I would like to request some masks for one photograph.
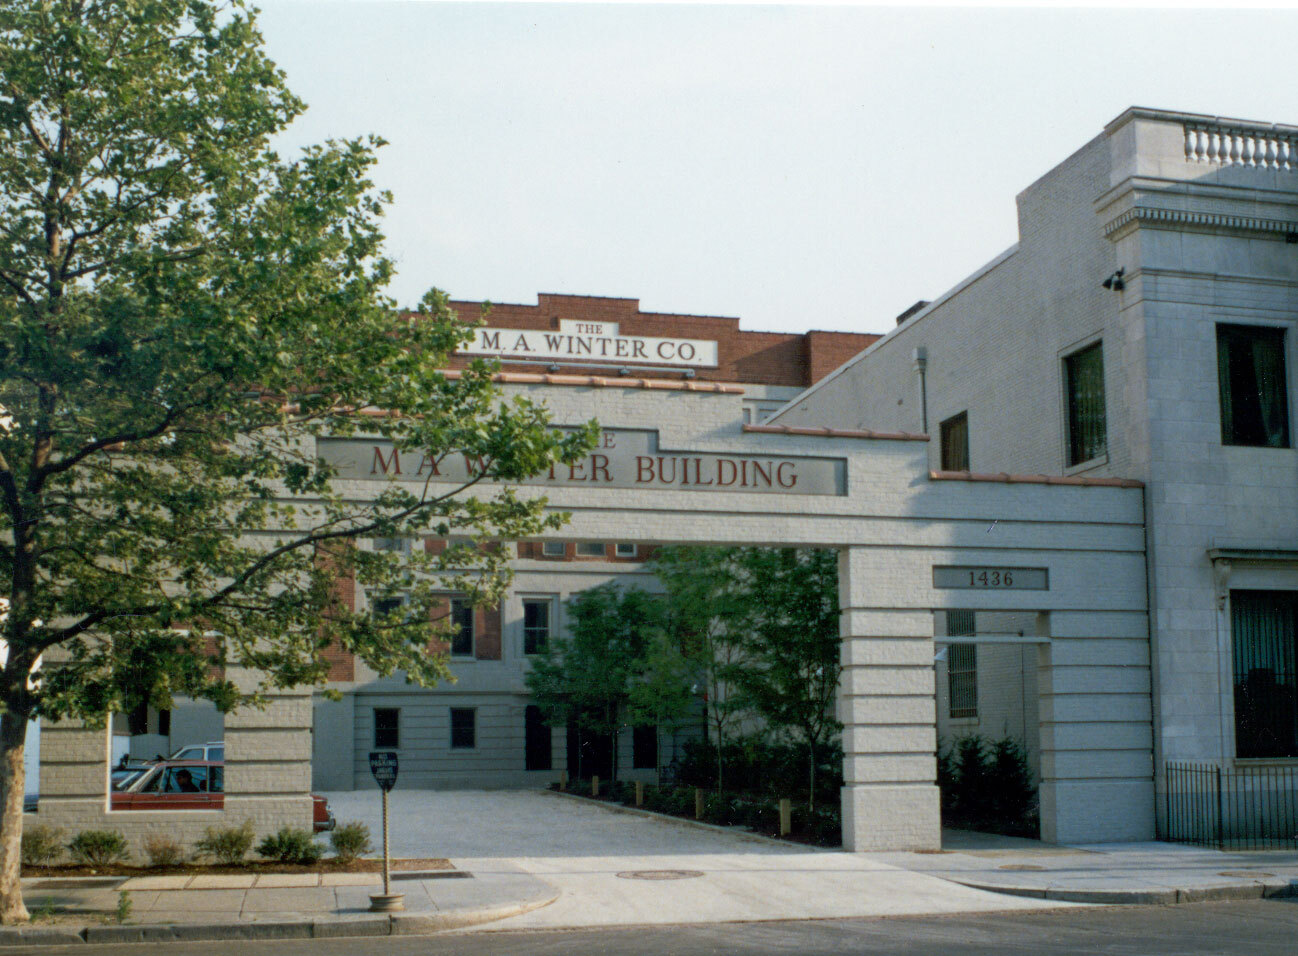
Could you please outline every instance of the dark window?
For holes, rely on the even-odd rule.
[[[168,708],[158,711],[158,734],[164,736],[170,736],[171,712]],[[223,759],[218,757],[213,759]]]
[[[552,766],[552,755],[551,728],[544,723],[540,708],[535,705],[528,705],[525,709],[525,770],[549,770]]]
[[[1065,382],[1067,397],[1068,465],[1073,466],[1102,456],[1107,452],[1103,356],[1100,342],[1091,346],[1065,358]]]
[[[129,711],[127,716],[128,730],[129,735],[141,735],[148,734],[148,703],[141,703]]]
[[[549,599],[523,600],[524,653],[530,655],[541,653],[547,645],[551,631],[551,613],[552,603]]]
[[[398,749],[400,745],[399,724],[399,708],[374,708],[374,748],[379,749]]]
[[[542,552],[543,556],[552,557],[564,557],[566,552],[566,547],[564,542],[560,541],[545,541],[542,545]]]
[[[372,607],[374,616],[379,617],[385,617],[396,612],[406,604],[407,600],[405,596],[394,596],[374,600]]]
[[[450,748],[455,749],[473,749],[476,745],[476,711],[472,708],[450,708]]]
[[[948,644],[947,664],[949,700],[949,715],[952,719],[977,717],[977,673],[976,644]],[[972,636],[976,633],[975,612],[968,610],[948,610],[946,614],[947,636]]]
[[[1283,330],[1274,328],[1217,325],[1217,348],[1222,437],[1223,444],[1270,447],[1290,447]]]
[[[606,554],[606,546],[604,542],[579,542],[576,547],[576,555],[592,557],[604,557]]]
[[[474,652],[474,611],[473,606],[461,599],[450,599],[450,612],[454,626],[451,643],[451,655],[456,656],[472,656]]]
[[[1230,594],[1236,741],[1236,756],[1243,758],[1287,758],[1298,757],[1298,610],[1298,592],[1234,591]]]
[[[658,743],[657,727],[652,725],[638,726],[633,729],[633,769],[657,769]]]
[[[634,543],[626,543],[620,542],[615,545],[615,555],[619,557],[635,557],[637,553],[637,545]]]
[[[963,412],[940,423],[940,445],[941,469],[945,471],[970,471],[968,440],[968,426],[967,413]]]

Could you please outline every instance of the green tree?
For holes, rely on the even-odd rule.
[[[696,698],[691,689],[698,673],[695,663],[681,648],[676,638],[664,628],[656,631],[650,635],[628,693],[628,715],[632,724],[639,726],[654,726],[657,739],[655,774],[657,781],[661,784],[662,770],[662,736],[664,732],[674,733],[684,726],[694,709]]]
[[[561,434],[549,428],[545,409],[499,396],[484,365],[450,378],[437,370],[470,332],[434,291],[417,314],[398,313],[382,291],[393,269],[381,250],[380,214],[387,199],[369,180],[378,139],[329,142],[283,160],[267,145],[303,108],[264,53],[255,20],[239,0],[0,0],[0,581],[9,605],[0,630],[7,652],[0,677],[0,920],[26,919],[18,883],[24,731],[31,717],[101,719],[145,701],[164,708],[176,694],[212,699],[224,710],[257,700],[221,678],[221,667],[253,667],[269,688],[322,682],[328,669],[322,651],[335,642],[385,675],[399,669],[421,684],[447,677],[445,657],[427,654],[435,590],[451,586],[483,601],[500,594],[507,569],[504,549],[457,548],[411,561],[345,546],[356,536],[461,534],[498,541],[559,525],[537,499],[520,500],[504,486],[475,498],[452,485],[387,486],[371,501],[344,495],[312,448],[314,436],[364,433],[431,456],[465,453],[486,463],[476,482],[518,480],[586,452],[594,426]],[[375,596],[409,593],[414,612],[377,618],[330,603],[331,580],[346,568]],[[213,650],[201,633],[220,634]]]
[[[723,748],[744,713],[743,701],[733,693],[733,679],[743,659],[745,639],[756,605],[742,583],[738,559],[744,549],[684,546],[660,547],[648,565],[664,588],[664,598],[668,611],[668,628],[674,647],[679,648],[691,675],[690,686],[704,699],[707,727],[717,746],[717,789],[722,790],[724,775]]]
[[[616,582],[608,582],[577,594],[567,602],[568,633],[554,636],[535,659],[525,679],[534,701],[550,725],[561,726],[572,722],[581,732],[611,739],[612,777],[616,780],[618,731],[624,724],[633,686],[643,669],[645,654],[663,628],[663,604],[659,597],[637,588],[623,588]],[[585,768],[578,767],[575,772],[580,776]]]
[[[840,655],[837,553],[825,550],[745,548],[735,554],[747,603],[756,609],[744,638],[745,663],[732,674],[742,700],[776,732],[784,732],[807,749],[808,807],[814,809],[817,759],[841,727],[834,715],[834,702],[841,668]]]

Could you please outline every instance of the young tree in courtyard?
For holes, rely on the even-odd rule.
[[[654,727],[656,737],[655,778],[661,784],[662,772],[662,733],[674,733],[684,726],[694,711],[697,698],[692,692],[693,683],[697,680],[697,668],[691,657],[682,650],[677,638],[661,627],[650,635],[628,692],[628,713],[633,725]]]
[[[145,702],[166,708],[175,694],[209,699],[225,710],[257,700],[223,678],[224,667],[249,667],[264,675],[262,689],[324,682],[326,646],[339,645],[385,675],[400,669],[420,684],[447,676],[445,657],[427,652],[437,591],[451,586],[483,601],[500,594],[506,569],[504,549],[455,548],[411,560],[347,546],[357,536],[425,535],[507,539],[558,526],[540,503],[499,489],[473,497],[448,484],[388,485],[372,500],[358,501],[335,488],[333,469],[313,453],[315,436],[364,434],[435,460],[463,453],[484,464],[470,483],[518,480],[585,453],[593,429],[555,433],[541,407],[500,398],[485,366],[448,377],[437,370],[471,331],[449,313],[443,295],[429,294],[419,315],[399,315],[382,293],[392,266],[382,255],[379,219],[384,202],[369,180],[377,140],[331,142],[284,161],[266,144],[303,109],[265,54],[254,19],[238,0],[0,0],[0,431],[0,588],[9,605],[0,630],[7,652],[0,679],[0,920],[26,918],[18,883],[25,726],[32,717],[102,719]],[[373,595],[409,594],[412,612],[374,617],[330,602],[332,580],[346,569]]]
[[[824,550],[745,548],[735,554],[747,600],[756,609],[745,635],[745,663],[732,674],[743,701],[773,729],[787,733],[806,748],[808,772],[808,807],[814,808],[817,761],[841,726],[834,715],[834,703],[841,667],[837,589],[838,567],[837,552]]]
[[[739,549],[684,546],[659,548],[648,566],[664,587],[664,598],[668,611],[668,630],[675,647],[679,648],[692,675],[690,683],[704,699],[707,725],[717,747],[717,789],[723,789],[724,773],[723,748],[743,713],[742,702],[733,693],[733,677],[742,660],[745,635],[756,606],[741,586],[738,562]]]
[[[567,604],[568,633],[552,638],[534,661],[525,679],[533,699],[550,725],[574,724],[582,733],[610,739],[613,780],[618,766],[617,736],[626,719],[633,685],[642,671],[645,653],[664,625],[661,598],[637,588],[623,588],[616,582],[609,582],[576,594]],[[589,768],[571,768],[580,776]]]

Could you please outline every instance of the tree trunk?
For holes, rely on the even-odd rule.
[[[23,901],[20,881],[21,867],[21,840],[23,824],[23,801],[25,785],[24,755],[27,714],[6,712],[0,715],[0,923],[10,924],[28,921],[29,915]]]
[[[808,738],[809,743],[808,747],[809,757],[809,783],[808,804],[809,814],[814,814],[815,778],[816,767],[815,752],[815,742],[809,733]]]

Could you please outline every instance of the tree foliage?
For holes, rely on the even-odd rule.
[[[617,765],[616,739],[619,730],[625,724],[634,689],[643,676],[646,656],[660,641],[663,630],[663,606],[660,597],[635,587],[623,588],[616,582],[609,582],[578,593],[566,603],[568,626],[565,633],[554,635],[534,661],[525,678],[533,699],[549,725],[562,726],[571,723],[584,732],[612,739],[614,779]]]
[[[219,6],[209,0],[0,0],[0,582],[9,606],[0,631],[9,653],[0,673],[0,919],[25,917],[15,883],[22,780],[22,733],[31,716],[99,718],[146,701],[166,707],[175,694],[209,698],[225,710],[255,698],[260,689],[324,681],[324,647],[339,644],[385,675],[399,669],[421,683],[446,677],[445,659],[427,652],[435,591],[454,586],[483,601],[501,593],[506,569],[503,550],[468,546],[412,561],[348,546],[358,536],[432,535],[509,540],[559,524],[538,502],[499,489],[476,497],[449,485],[388,486],[372,498],[341,485],[313,449],[316,436],[367,434],[434,457],[462,453],[487,463],[477,481],[520,479],[585,453],[594,428],[553,432],[543,407],[500,397],[484,364],[450,377],[439,370],[472,329],[452,316],[442,293],[430,292],[418,313],[399,313],[382,291],[393,269],[382,253],[381,211],[390,199],[371,183],[378,138],[330,141],[285,160],[267,145],[303,108],[263,50],[255,19],[238,0]],[[373,616],[332,601],[333,578],[348,570],[374,596],[409,593],[413,614]],[[236,665],[264,674],[261,688],[241,692],[222,675]]]

